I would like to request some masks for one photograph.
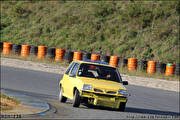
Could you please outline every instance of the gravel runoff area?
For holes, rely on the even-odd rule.
[[[66,68],[58,65],[49,64],[33,62],[31,61],[25,61],[17,59],[3,58],[1,56],[1,65],[4,66],[14,67],[28,69],[32,70],[36,70],[40,71],[49,72],[63,74],[65,72]],[[134,85],[148,87],[161,89],[166,90],[179,92],[179,81],[172,81],[159,79],[151,78],[138,77],[134,76],[130,76],[122,74],[122,79],[129,82],[129,84]]]

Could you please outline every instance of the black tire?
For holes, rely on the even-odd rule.
[[[73,100],[73,107],[79,107],[80,105],[80,98],[79,91],[77,90],[75,90],[75,92]]]
[[[35,56],[36,56],[38,51],[38,47],[36,46],[31,46],[30,49],[30,55]]]
[[[110,57],[111,56],[101,55],[101,61],[109,63]]]
[[[3,42],[0,42],[0,52],[2,52],[3,48]]]
[[[20,54],[21,50],[21,45],[13,44],[12,47],[12,53],[18,55]]]
[[[54,59],[55,55],[55,48],[47,48],[47,52],[46,56],[47,58]]]
[[[66,51],[65,52],[64,57],[64,61],[70,63],[73,59],[73,52],[68,50]]]
[[[118,62],[118,66],[121,67],[127,67],[128,60],[124,58],[120,57]]]
[[[123,111],[121,112],[125,111],[126,105],[126,103],[125,102],[121,102],[119,107],[118,110],[119,111]]]
[[[164,73],[165,72],[166,64],[162,63],[156,63],[156,72],[159,73]]]
[[[84,52],[82,57],[84,61],[87,59],[91,59],[91,53]]]
[[[67,98],[62,95],[63,91],[61,86],[60,88],[59,95],[59,101],[63,103],[65,103],[67,100]]]
[[[180,76],[180,64],[176,64],[175,67],[175,75]]]

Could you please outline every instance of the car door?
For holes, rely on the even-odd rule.
[[[69,84],[68,86],[68,84],[69,74],[73,67],[74,67],[75,63],[73,62],[72,62],[67,69],[63,77],[62,85],[63,87],[63,95],[67,97],[68,97],[67,95],[68,89]]]
[[[71,100],[72,98],[73,100],[73,90],[75,86],[76,77],[78,68],[79,68],[79,63],[75,63],[75,64],[71,71],[70,70],[69,79],[67,79],[67,85],[68,83],[67,89],[68,89],[67,93]]]

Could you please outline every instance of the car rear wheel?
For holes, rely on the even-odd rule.
[[[79,91],[77,90],[75,90],[75,92],[73,100],[73,107],[79,107],[80,105],[80,98]]]
[[[59,99],[60,102],[65,103],[67,99],[67,98],[63,96],[63,91],[61,86],[60,86]]]
[[[119,107],[118,110],[121,111],[125,111],[126,105],[126,103],[125,102],[121,102]]]

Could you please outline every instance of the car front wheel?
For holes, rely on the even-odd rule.
[[[73,100],[73,107],[79,107],[80,105],[80,98],[79,91],[77,90],[75,90],[75,92]]]
[[[67,99],[67,98],[63,96],[63,93],[62,86],[60,86],[59,99],[60,102],[65,103]]]
[[[125,111],[126,103],[125,102],[121,102],[119,107],[118,110],[121,111]]]

